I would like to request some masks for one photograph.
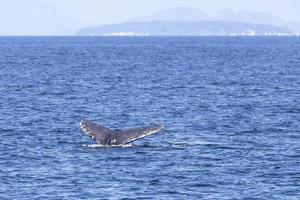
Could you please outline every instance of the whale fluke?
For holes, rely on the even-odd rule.
[[[103,144],[106,143],[106,139],[107,141],[112,131],[110,129],[100,125],[87,120],[81,120],[80,123],[80,127],[84,132],[85,133],[90,137],[95,140],[99,143]]]
[[[164,125],[156,126],[151,126],[138,128],[134,128],[125,130],[118,131],[112,130],[108,128],[90,121],[86,120],[81,120],[80,122],[80,126],[83,131],[84,132],[90,137],[98,143],[104,145],[108,145],[115,146],[124,145],[130,143],[134,141],[153,134],[158,132],[164,129]]]

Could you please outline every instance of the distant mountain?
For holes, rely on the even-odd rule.
[[[30,0],[0,0],[0,35],[56,35],[63,32],[66,33],[73,33],[80,27],[83,25],[81,22],[76,19],[65,14],[59,10],[46,4],[45,4],[40,1]]]
[[[90,35],[113,36],[136,36],[140,35],[157,36],[189,36],[212,35],[288,35],[293,33],[290,30],[286,28],[268,25],[256,24],[241,22],[217,21],[153,21],[149,22],[144,22],[122,23],[118,24],[106,25],[101,26],[82,29],[76,34],[81,35]]]
[[[224,9],[217,12],[211,16],[200,10],[192,8],[186,7],[179,7],[177,8],[169,9],[162,11],[150,16],[141,17],[130,20],[129,22],[134,22],[157,21],[237,21],[250,23],[265,24],[279,26],[284,26],[284,21],[270,14],[261,12],[257,12],[243,11],[236,12],[232,10],[228,9]]]
[[[284,21],[270,14],[261,12],[256,12],[244,11],[236,12],[232,10],[228,9],[224,9],[215,13],[215,14],[213,17],[214,20],[233,21],[238,21],[251,23],[264,24],[272,25],[277,26],[282,26],[284,25]]]
[[[297,35],[300,35],[300,23],[298,22],[287,22],[286,24],[285,22],[285,27],[289,28],[291,31]]]
[[[295,34],[300,32],[300,22],[287,22],[271,14],[262,12],[242,11],[237,12],[229,9],[224,9],[217,12],[211,16],[200,10],[192,8],[186,7],[178,7],[180,8],[175,8],[162,11],[150,16],[141,17],[133,19],[127,22],[138,22],[161,21],[217,21],[242,22],[258,24],[270,25],[282,27],[285,27],[291,30]]]
[[[200,10],[192,8],[186,7],[181,7],[177,8],[174,8],[165,10],[157,13],[153,15],[143,17],[135,18],[129,21],[130,22],[137,22],[156,21],[205,21],[210,20],[211,17],[205,13]]]

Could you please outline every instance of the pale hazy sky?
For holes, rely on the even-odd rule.
[[[300,21],[300,0],[38,0],[54,6],[67,13],[81,20],[96,24],[99,23],[111,23],[123,21],[140,16],[149,15],[165,9],[177,7],[190,7],[199,9],[210,14],[212,14],[218,10],[228,8],[237,11],[243,10],[268,12],[269,13],[279,17],[287,21]]]

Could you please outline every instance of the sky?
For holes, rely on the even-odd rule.
[[[300,0],[0,0],[0,35],[45,35],[70,34],[79,29],[85,27],[97,25],[115,23],[129,21],[134,18],[152,15],[162,10],[179,7],[189,7],[201,10],[212,16],[217,11],[223,9],[231,9],[235,11],[252,11],[269,13],[286,21],[300,21]]]

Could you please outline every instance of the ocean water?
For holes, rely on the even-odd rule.
[[[300,38],[295,37],[78,37],[0,37],[0,199],[221,199],[283,199],[296,200],[300,199]],[[164,123],[166,127],[164,131],[151,137],[136,141],[133,146],[120,148],[91,148],[87,145],[95,143],[80,131],[79,121],[83,118],[95,121],[113,129],[119,129]]]

